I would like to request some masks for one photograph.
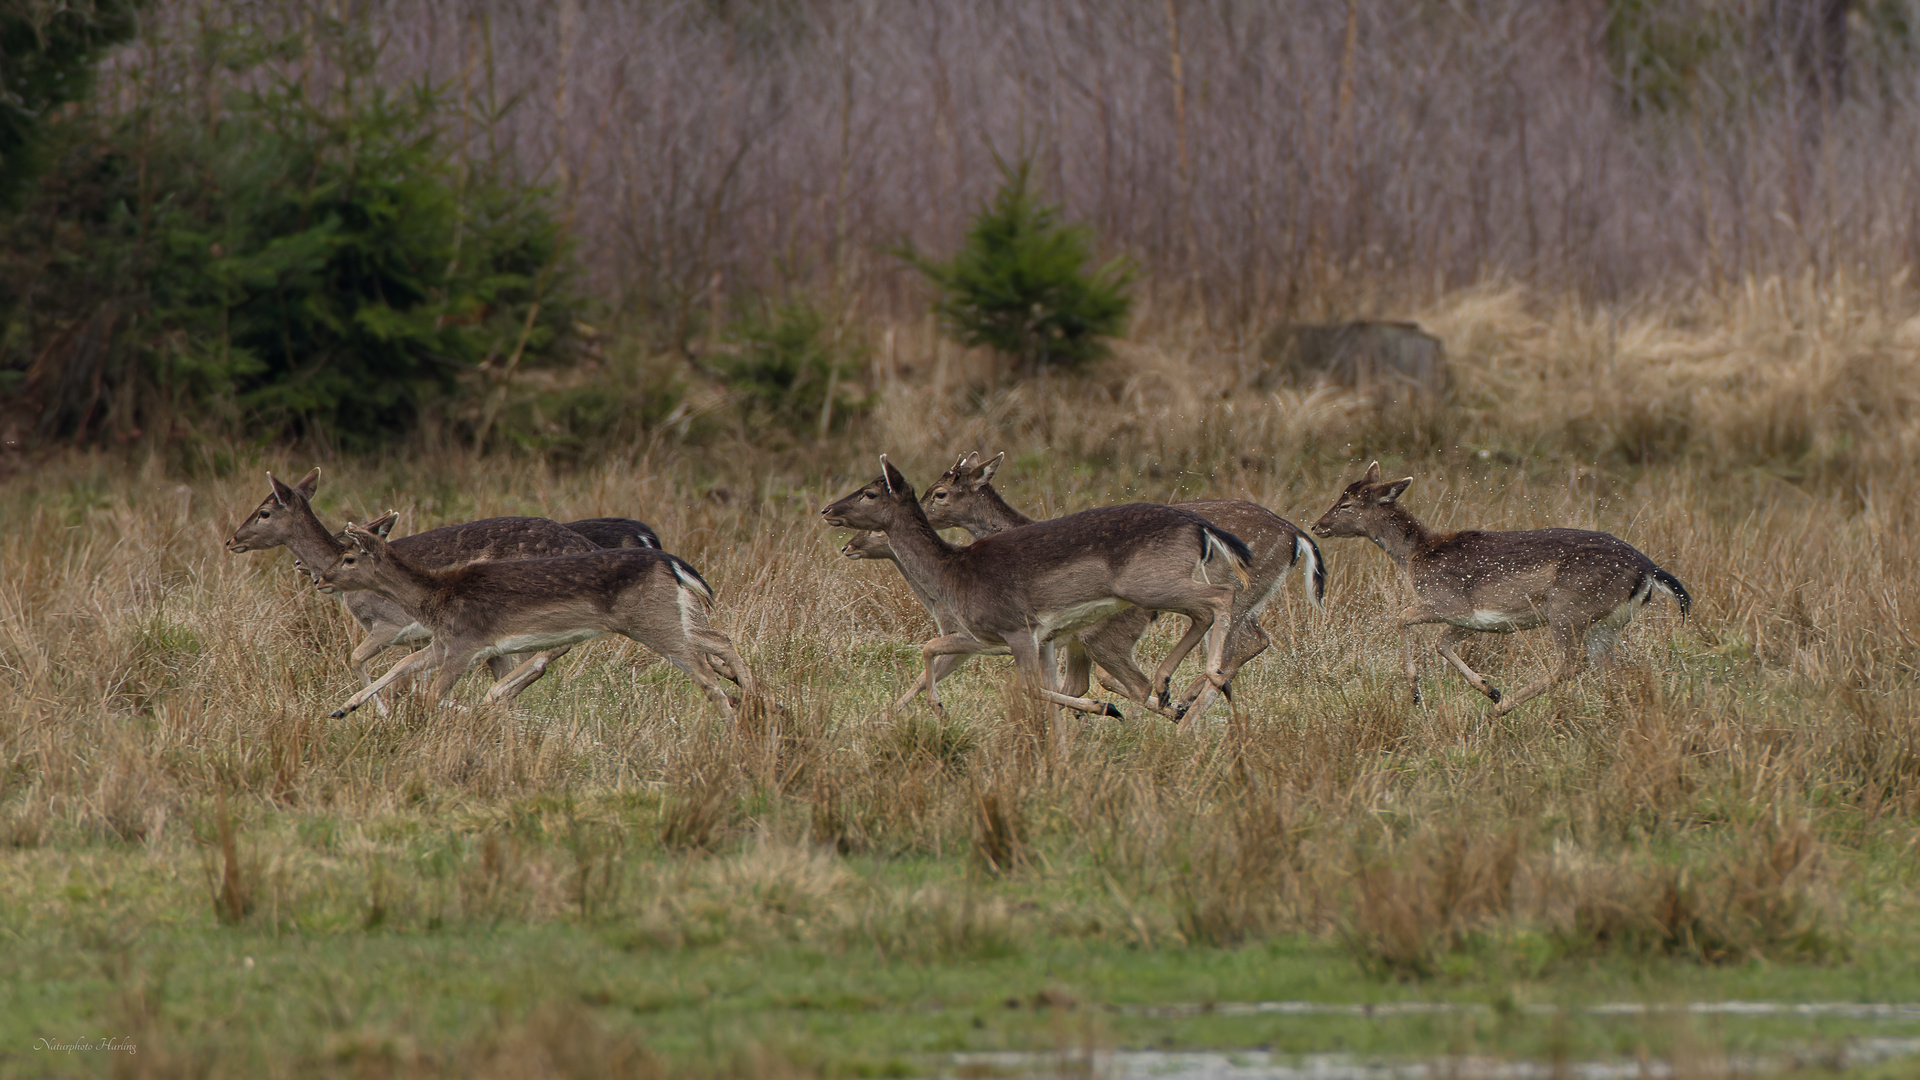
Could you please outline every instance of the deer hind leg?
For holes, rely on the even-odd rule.
[[[712,670],[739,686],[744,694],[756,693],[756,681],[749,667],[737,653],[730,639],[726,635],[709,627],[692,629],[687,635],[690,646]]]
[[[637,631],[620,631],[623,635],[651,649],[692,679],[705,693],[730,726],[738,723],[733,700],[725,692],[713,667],[707,659],[710,654],[699,649],[692,640],[693,634],[685,634],[675,641],[652,640]]]
[[[1470,668],[1457,651],[1457,647],[1471,631],[1449,624],[1442,632],[1436,646],[1436,651],[1459,671],[1469,684],[1497,705],[1502,701],[1502,693],[1481,675]]]
[[[1518,692],[1495,707],[1494,716],[1504,715],[1526,702],[1577,676],[1585,669],[1587,662],[1585,643],[1586,631],[1591,624],[1587,622],[1556,621],[1552,626],[1552,632],[1560,652],[1560,660],[1549,675]]]
[[[1231,630],[1230,644],[1225,671],[1228,682],[1222,689],[1227,690],[1239,669],[1270,646],[1271,640],[1252,613],[1246,613],[1237,620]],[[1191,681],[1182,697],[1181,713],[1197,707],[1203,711],[1211,705],[1212,685],[1202,676]],[[1201,695],[1207,695],[1208,701],[1200,702]]]

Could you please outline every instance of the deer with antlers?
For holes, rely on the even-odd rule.
[[[1567,681],[1608,654],[1622,629],[1657,591],[1673,597],[1683,618],[1691,611],[1691,597],[1680,581],[1629,544],[1607,533],[1572,529],[1443,532],[1426,529],[1399,501],[1414,478],[1383,481],[1376,461],[1363,478],[1347,486],[1331,508],[1311,528],[1319,537],[1362,537],[1373,541],[1407,574],[1417,601],[1399,616],[1407,674],[1416,704],[1420,699],[1419,671],[1412,636],[1415,626],[1444,624],[1436,650],[1473,688],[1491,699],[1499,716]],[[1550,675],[1507,697],[1463,660],[1456,649],[1470,632],[1509,633],[1549,627],[1561,655]]]

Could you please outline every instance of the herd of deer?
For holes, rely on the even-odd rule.
[[[1242,499],[1113,506],[1037,522],[1007,505],[990,483],[1005,455],[983,462],[969,453],[920,496],[883,455],[881,477],[822,509],[827,526],[857,530],[842,552],[849,559],[891,559],[940,631],[922,646],[924,669],[896,708],[922,693],[939,709],[938,682],[972,655],[1011,655],[1032,694],[1069,709],[1118,717],[1117,708],[1086,696],[1096,667],[1106,688],[1156,713],[1189,722],[1230,691],[1235,672],[1270,645],[1258,617],[1296,565],[1312,603],[1322,603],[1327,575],[1317,544],[1295,525]],[[690,564],[666,552],[648,525],[619,517],[561,523],[542,518],[493,518],[388,540],[395,513],[334,533],[311,509],[318,468],[291,487],[268,474],[273,489],[226,542],[231,553],[288,546],[322,592],[339,594],[367,634],[350,659],[364,686],[331,715],[346,716],[400,678],[434,675],[430,700],[444,700],[462,674],[486,660],[495,679],[485,701],[510,700],[575,644],[618,633],[646,645],[694,680],[729,721],[742,701],[758,693],[753,675],[728,638],[708,623],[714,592]],[[1412,698],[1421,700],[1414,627],[1440,622],[1437,651],[1503,714],[1570,678],[1605,655],[1638,608],[1663,591],[1687,614],[1692,600],[1679,580],[1609,533],[1570,529],[1440,532],[1428,530],[1399,503],[1413,478],[1383,481],[1376,461],[1311,528],[1315,536],[1370,538],[1407,574],[1417,601],[1398,617]],[[1468,632],[1507,632],[1549,627],[1561,656],[1549,675],[1507,697],[1468,666],[1456,649]],[[1187,616],[1191,627],[1149,678],[1133,663],[1134,646],[1161,611]],[[1176,697],[1170,682],[1179,662],[1205,640],[1204,672]],[[389,645],[428,643],[376,679],[366,665]],[[946,527],[963,527],[975,540],[955,546],[939,534]]]

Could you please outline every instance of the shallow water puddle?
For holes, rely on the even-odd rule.
[[[1112,1080],[1559,1080],[1677,1080],[1696,1075],[1733,1076],[1785,1075],[1808,1070],[1835,1071],[1920,1055],[1920,1037],[1846,1037],[1818,1047],[1806,1046],[1763,1054],[1735,1054],[1679,1065],[1669,1061],[1617,1060],[1577,1062],[1519,1061],[1469,1056],[1444,1056],[1427,1059],[1363,1058],[1348,1054],[1134,1050],[1083,1052],[986,1052],[953,1054],[936,1065],[940,1076],[975,1078],[1079,1077]],[[1517,1004],[1511,1010],[1530,1015],[1651,1016],[1811,1017],[1920,1022],[1920,1003],[1723,1001],[1662,1003],[1618,1002],[1568,1008],[1551,1004]],[[1289,1001],[1108,1005],[1114,1013],[1154,1016],[1327,1016],[1375,1018],[1495,1013],[1494,1006],[1481,1002],[1397,1002],[1362,1004]]]
[[[1065,1077],[1111,1080],[1682,1080],[1689,1076],[1746,1076],[1783,1075],[1811,1069],[1827,1071],[1861,1067],[1920,1054],[1920,1038],[1867,1038],[1848,1040],[1832,1047],[1764,1055],[1733,1055],[1683,1068],[1664,1061],[1531,1062],[1456,1056],[1419,1060],[1364,1060],[1342,1054],[1306,1055],[1230,1052],[1111,1051],[1088,1054],[1007,1052],[962,1053],[949,1056],[937,1075],[968,1080]]]
[[[1920,1003],[1895,1003],[1722,1001],[1663,1003],[1621,1002],[1575,1007],[1572,1013],[1599,1016],[1670,1015],[1793,1016],[1920,1021]],[[1157,1016],[1219,1015],[1226,1016],[1270,1015],[1380,1017],[1495,1013],[1495,1007],[1485,1002],[1397,1002],[1361,1004],[1294,1001],[1220,1002],[1109,1006],[1110,1010],[1127,1014]],[[1535,1015],[1555,1015],[1567,1010],[1555,1004],[1532,1003],[1512,1006],[1513,1011]]]

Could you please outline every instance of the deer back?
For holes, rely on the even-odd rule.
[[[599,548],[616,549],[640,547],[661,550],[662,545],[656,533],[646,524],[633,519],[614,517],[598,517],[564,523],[566,528],[584,537]]]

